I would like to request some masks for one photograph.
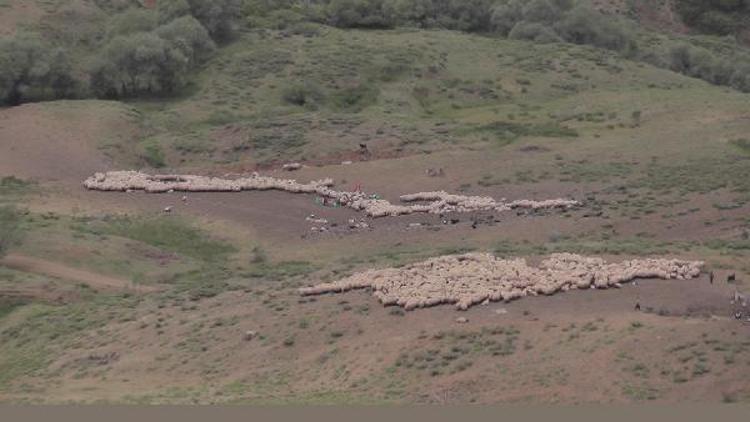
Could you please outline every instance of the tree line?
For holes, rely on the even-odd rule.
[[[640,32],[635,23],[620,17],[605,15],[592,8],[589,2],[580,0],[248,0],[245,4],[246,12],[277,19],[306,20],[344,28],[392,28],[405,25],[426,28],[438,28],[477,32],[542,43],[565,42],[602,48],[618,52],[626,58],[645,62],[719,85],[729,86],[750,93],[750,55],[744,53],[718,54],[706,48],[685,42],[664,40],[658,43],[639,42]],[[735,23],[750,14],[750,0],[678,0],[678,10],[689,17],[704,19],[717,13],[723,16],[732,16]],[[727,23],[726,28],[736,27]]]
[[[290,24],[307,22],[346,28],[385,29],[402,26],[451,29],[543,43],[565,42],[613,50],[630,59],[642,61],[714,83],[750,92],[750,57],[746,53],[718,54],[704,47],[676,41],[653,43],[639,42],[639,30],[634,23],[620,17],[603,15],[581,0],[159,0],[157,10],[132,7],[133,0],[119,0],[121,10],[112,17],[105,35],[82,75],[72,66],[69,53],[38,38],[20,37],[0,40],[0,105],[14,105],[31,101],[81,97],[118,98],[171,95],[179,92],[187,84],[190,72],[210,57],[218,46],[231,40],[239,25],[254,25],[260,20],[275,22],[275,27],[283,28]],[[679,9],[687,16],[704,16],[717,10],[725,14],[744,14],[747,10],[746,0],[679,0]]]
[[[677,0],[676,8],[683,20],[690,26],[711,34],[724,35],[736,34],[739,31],[747,27],[750,22],[750,1],[746,0]]]
[[[217,45],[231,39],[241,14],[242,0],[160,0],[157,10],[130,7],[114,15],[108,23],[106,33],[94,56],[86,58],[91,61],[82,72],[73,68],[69,51],[33,35],[23,35],[0,40],[0,105],[16,105],[27,102],[67,98],[95,97],[102,98],[122,98],[138,96],[159,96],[173,94],[184,88],[190,71],[211,56]]]

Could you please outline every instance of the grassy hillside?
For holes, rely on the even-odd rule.
[[[526,403],[749,402],[750,346],[726,299],[736,290],[746,292],[750,269],[750,171],[748,94],[637,60],[611,50],[562,42],[542,43],[440,29],[346,29],[309,22],[278,29],[268,22],[245,28],[189,73],[184,91],[165,97],[49,101],[0,110],[0,152],[0,207],[13,204],[19,239],[0,262],[0,403],[250,403],[255,404]],[[447,306],[410,312],[382,307],[366,292],[303,299],[295,288],[376,267],[396,266],[436,255],[480,250],[532,259],[551,252],[577,252],[621,259],[643,255],[704,259],[720,281],[644,281],[640,287],[579,292],[470,309],[467,324],[455,324],[457,313]],[[93,172],[119,169],[208,174],[255,171],[306,181],[331,176],[341,189],[362,182],[366,190],[395,201],[404,192],[439,190],[512,199],[569,196],[585,202],[584,208],[550,215],[500,214],[497,223],[472,229],[467,215],[456,225],[442,225],[436,216],[376,219],[371,230],[314,235],[305,217],[316,213],[346,228],[348,219],[362,217],[348,209],[322,208],[313,197],[275,192],[191,194],[184,203],[177,194],[99,193],[82,190],[80,181]],[[46,36],[101,33],[111,10],[80,1],[0,2],[0,25],[40,32]],[[726,58],[743,49],[735,44],[710,37],[678,38]],[[638,39],[660,45],[676,36],[648,33]],[[309,165],[291,176],[279,168],[289,160]],[[89,15],[91,26],[79,32],[64,27]],[[374,157],[360,161],[359,143],[367,144]],[[74,50],[84,58],[87,40],[79,39]],[[429,168],[444,168],[446,177],[428,177]],[[736,284],[725,283],[728,273],[737,273]],[[639,300],[645,312],[632,311]]]

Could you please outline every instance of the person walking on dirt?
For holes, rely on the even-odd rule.
[[[709,274],[709,278],[710,284],[713,284],[714,280],[714,273],[712,270]]]

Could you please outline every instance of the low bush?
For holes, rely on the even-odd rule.
[[[0,209],[0,257],[2,257],[9,249],[20,241],[21,235],[21,231],[19,227],[21,220],[21,215],[13,206],[2,206]]]

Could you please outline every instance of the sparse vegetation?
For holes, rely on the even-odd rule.
[[[750,345],[731,315],[725,290],[747,293],[750,250],[747,98],[749,53],[740,29],[746,23],[738,4],[686,1],[698,9],[687,34],[653,30],[659,12],[634,20],[597,2],[605,15],[575,0],[159,0],[154,10],[132,0],[71,2],[0,0],[0,14],[23,13],[23,20],[0,19],[15,34],[0,41],[1,122],[0,163],[0,308],[0,401],[73,402],[294,404],[528,402],[586,402],[604,397],[613,401],[748,401],[747,393],[734,382],[747,374]],[[398,267],[430,257],[484,250],[536,262],[541,256],[561,251],[603,256],[612,261],[646,256],[703,259],[720,282],[684,281],[691,292],[663,290],[683,281],[645,281],[604,292],[572,290],[555,298],[537,297],[521,304],[492,302],[461,315],[448,305],[405,312],[400,306],[382,308],[366,288],[339,296],[302,297],[296,289],[373,268]],[[338,188],[361,188],[393,201],[408,191],[426,189],[508,199],[564,196],[583,201],[582,207],[554,214],[530,210],[450,216],[425,215],[369,220],[370,230],[345,230],[350,211],[323,206],[313,195],[295,195],[285,209],[275,208],[276,193],[196,194],[97,193],[80,190],[80,178],[106,167],[210,175],[275,171],[291,161],[308,167],[287,177],[308,180],[331,176]],[[98,288],[13,262],[24,257],[67,271],[123,280],[124,290]],[[330,232],[314,232],[305,217],[311,213],[330,220]],[[638,2],[648,13],[658,10],[648,2]],[[724,386],[709,395],[703,385]],[[721,38],[696,32],[729,34]]]
[[[20,227],[21,218],[19,213],[13,206],[0,206],[0,257],[2,257],[9,249],[17,244],[20,239],[21,233]]]
[[[77,230],[93,234],[119,236],[143,242],[153,246],[207,262],[214,262],[225,258],[236,249],[230,245],[212,239],[201,230],[194,228],[186,221],[179,218],[153,217],[134,218],[130,217],[110,217],[105,219],[78,222],[74,227]]]

